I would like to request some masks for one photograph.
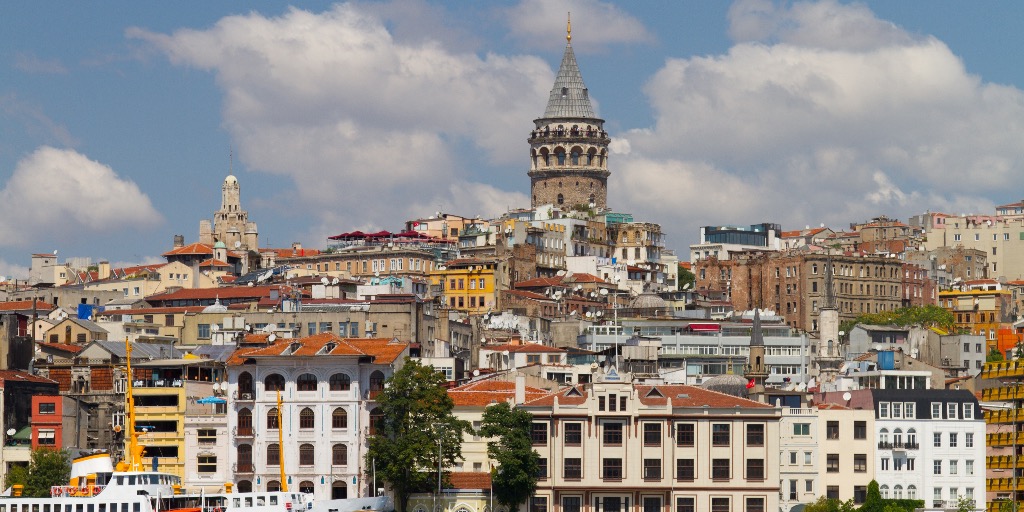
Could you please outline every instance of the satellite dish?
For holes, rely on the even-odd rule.
[[[576,310],[572,310],[570,313],[570,316],[575,316],[577,312]]]
[[[331,283],[333,285],[338,285],[339,283],[339,279],[336,277],[334,277]]]
[[[254,282],[250,281],[249,280],[248,285],[249,287],[253,287],[254,286]]]
[[[560,270],[556,272],[557,277],[558,276],[564,276],[566,275],[566,271],[564,270]]]
[[[58,250],[54,249],[56,250],[53,250],[53,254],[55,257],[58,253]]]
[[[593,312],[589,311],[587,311],[585,316],[588,318],[592,318],[593,316]]]
[[[327,285],[331,282],[329,280],[327,277],[323,277],[322,279],[321,277],[321,283],[326,286]]]
[[[0,283],[2,283],[6,281],[7,279],[7,277],[5,276],[0,276]]]
[[[561,291],[557,291],[553,294],[553,298],[556,300],[560,300],[562,297],[562,293]]]
[[[378,271],[374,271],[374,275],[375,277],[379,277],[380,276],[380,272]]]
[[[692,283],[688,283],[690,282],[686,283],[685,283],[682,288],[684,290],[686,290],[690,288]]]
[[[603,312],[602,311],[598,311],[597,313],[596,311],[596,316],[599,317],[603,316]]]
[[[220,326],[218,324],[214,324],[210,326],[212,332],[217,332],[220,330]]]
[[[16,432],[17,431],[13,428],[11,428],[7,430],[7,435],[11,436],[15,434]]]
[[[244,326],[244,330],[250,332],[251,332],[252,328],[250,324],[245,324]]]
[[[478,369],[474,369],[472,373],[474,377],[476,377],[480,375],[480,371]]]
[[[845,392],[842,396],[842,397],[844,401],[848,401],[852,398],[852,394],[849,392]]]
[[[270,334],[268,338],[268,342],[269,340],[272,344],[275,340],[276,341],[277,338],[275,334]]]
[[[599,292],[601,296],[607,296],[609,292],[608,291],[607,289],[603,288]]]

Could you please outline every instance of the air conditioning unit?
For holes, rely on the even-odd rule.
[[[253,394],[251,393],[241,393],[240,395],[240,399],[243,400],[253,400]]]

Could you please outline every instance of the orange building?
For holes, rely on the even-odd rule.
[[[62,449],[63,445],[62,425],[63,411],[63,398],[59,395],[34,395],[31,401],[31,418],[30,422],[32,430],[31,441],[31,449],[44,448]]]

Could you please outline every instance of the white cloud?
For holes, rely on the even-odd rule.
[[[26,73],[33,74],[67,74],[68,70],[58,59],[43,59],[31,53],[20,52],[15,55],[14,67]]]
[[[519,4],[506,11],[506,19],[515,36],[528,48],[541,48],[550,49],[563,47],[566,40],[553,38],[553,34],[565,33],[567,26],[567,15],[571,12],[572,28],[572,43],[575,50],[586,50],[618,43],[651,43],[654,38],[640,20],[612,4],[593,0],[522,0]]]
[[[120,177],[108,166],[92,160],[73,150],[43,146],[19,161],[10,179],[0,191],[0,245],[21,247],[37,242],[75,234],[107,234],[115,230],[124,231],[154,226],[162,221],[162,217],[153,207],[147,195],[142,192],[135,183]]]
[[[407,206],[426,198],[449,205],[452,209],[475,208],[474,198],[461,196],[450,184],[463,182],[470,188],[495,180],[485,172],[503,165],[523,165],[528,153],[527,144],[510,144],[509,140],[523,140],[534,117],[541,112],[554,76],[549,64],[531,56],[476,55],[421,37],[410,37],[411,42],[398,42],[385,27],[383,20],[357,5],[345,4],[317,14],[292,8],[275,19],[256,14],[223,18],[208,30],[179,30],[167,36],[134,29],[128,35],[148,41],[164,52],[174,63],[213,71],[225,95],[224,119],[248,168],[288,176],[295,181],[298,201],[292,206],[313,219],[313,224],[336,223],[330,231],[346,230],[368,218],[390,229],[399,225],[409,213]]]
[[[638,205],[650,219],[680,219],[667,224],[672,238],[693,241],[700,225],[723,223],[749,224],[770,221],[793,227],[824,222],[838,228],[882,214],[899,218],[930,210],[991,211],[992,201],[983,198],[1004,195],[1006,184],[1015,182],[1024,157],[1019,141],[1024,139],[1024,94],[1018,89],[985,83],[966,72],[960,59],[939,39],[912,35],[872,14],[865,6],[827,2],[777,5],[764,2],[738,2],[730,12],[733,35],[740,41],[725,54],[669,60],[648,82],[645,89],[655,115],[655,125],[622,134],[630,151],[613,161],[613,204],[622,208]]]

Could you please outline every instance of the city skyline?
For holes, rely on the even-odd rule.
[[[30,253],[59,249],[61,257],[82,256],[128,263],[155,261],[177,233],[194,242],[199,220],[211,218],[219,203],[220,185],[230,171],[240,178],[242,206],[260,226],[261,246],[324,245],[326,236],[355,229],[397,229],[402,221],[440,211],[489,217],[529,203],[529,129],[543,111],[565,43],[565,13],[572,11],[573,44],[584,80],[613,140],[608,197],[611,208],[664,226],[668,246],[684,256],[700,225],[778,222],[787,230],[822,221],[838,229],[880,214],[900,218],[927,210],[992,213],[992,206],[1021,199],[1007,186],[1019,162],[1024,77],[1007,58],[1024,38],[1012,26],[1024,7],[1006,2],[970,6],[952,2],[770,4],[766,2],[633,4],[523,1],[474,5],[423,2],[355,3],[303,2],[290,9],[259,2],[248,13],[225,5],[66,5],[58,12],[33,4],[5,7],[0,38],[0,177],[4,204],[0,229],[0,275],[24,273]]]

